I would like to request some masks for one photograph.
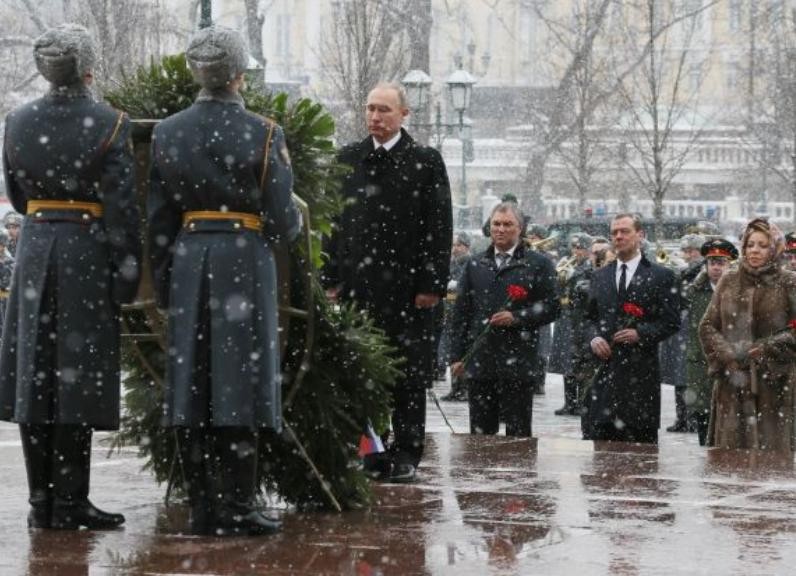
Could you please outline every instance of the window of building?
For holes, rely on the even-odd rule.
[[[740,31],[742,22],[742,0],[730,0],[728,8],[728,21],[729,31],[736,32]]]
[[[733,90],[737,88],[739,84],[740,76],[740,64],[736,61],[732,61],[727,64],[726,69],[726,88],[729,90]]]
[[[277,56],[284,57],[288,57],[290,54],[290,38],[291,16],[290,14],[280,14],[276,16],[276,47],[275,52]]]

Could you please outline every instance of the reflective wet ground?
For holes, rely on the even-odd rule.
[[[378,485],[376,502],[370,510],[341,514],[280,511],[286,529],[275,537],[224,539],[175,535],[186,522],[186,511],[180,505],[163,506],[163,487],[157,487],[130,450],[105,458],[105,449],[96,446],[92,497],[98,505],[127,515],[126,529],[111,533],[26,531],[25,477],[16,427],[0,424],[0,575],[153,575],[336,574],[356,576],[436,574],[468,575],[497,574],[592,575],[700,574],[743,575],[796,574],[796,478],[791,457],[777,459],[761,454],[702,450],[693,435],[662,433],[659,448],[624,445],[602,446],[580,440],[577,419],[552,416],[562,399],[560,378],[550,376],[546,396],[536,398],[534,432],[538,439],[520,440],[468,436],[466,403],[442,403],[457,433],[452,435],[430,402],[428,451],[415,485]],[[664,388],[664,426],[672,422],[672,389]]]

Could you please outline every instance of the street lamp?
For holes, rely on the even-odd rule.
[[[201,15],[199,25],[199,29],[210,27],[212,24],[212,17],[211,0],[201,0]]]
[[[447,86],[450,105],[458,114],[458,123],[442,123],[441,106],[439,100],[435,104],[435,113],[434,122],[420,122],[412,121],[412,126],[421,129],[434,130],[436,148],[440,149],[444,140],[443,129],[449,132],[457,128],[462,147],[462,179],[460,196],[461,200],[461,206],[467,206],[466,162],[471,159],[472,153],[468,154],[468,146],[471,142],[472,121],[465,118],[464,114],[470,105],[473,86],[477,80],[470,73],[461,68],[449,75],[445,82]],[[428,104],[432,82],[431,77],[423,71],[415,69],[408,72],[401,81],[406,90],[410,108],[420,111],[425,110]]]

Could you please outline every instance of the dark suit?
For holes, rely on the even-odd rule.
[[[531,436],[532,382],[537,378],[539,329],[553,321],[558,315],[560,307],[553,264],[543,256],[519,245],[510,260],[499,270],[496,264],[494,246],[472,259],[460,278],[454,311],[451,350],[452,362],[461,361],[486,326],[485,322],[499,310],[510,309],[516,321],[510,326],[493,328],[468,360],[465,369],[470,382],[469,398],[471,430],[493,434],[497,432],[501,407],[506,418],[506,435]],[[509,285],[520,285],[528,291],[528,299],[507,304]]]
[[[396,458],[405,458],[416,466],[422,456],[425,427],[425,395],[433,380],[435,352],[434,341],[434,309],[417,309],[414,304],[415,295],[426,293],[444,297],[448,280],[452,232],[450,189],[444,162],[437,150],[417,144],[403,129],[401,139],[389,152],[375,151],[372,138],[344,147],[339,154],[339,160],[353,168],[343,182],[342,193],[349,203],[335,224],[334,234],[325,246],[330,259],[324,269],[324,284],[328,287],[339,287],[341,299],[355,302],[367,310],[406,359],[404,380],[397,385],[394,394],[393,422],[395,441],[391,449]]]
[[[637,269],[628,286],[625,302],[636,304],[643,310],[643,317],[632,322],[640,337],[636,344],[612,344],[612,355],[608,361],[602,361],[585,399],[586,411],[583,417],[584,439],[650,442],[657,442],[657,432],[660,422],[660,385],[658,357],[658,343],[676,332],[680,326],[679,297],[674,273],[642,257]],[[628,316],[624,314],[617,290],[616,275],[617,261],[594,272],[590,288],[587,317],[590,321],[587,331],[586,346],[598,335],[610,343],[615,333],[631,324]]]

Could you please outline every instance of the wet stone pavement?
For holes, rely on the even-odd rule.
[[[442,403],[457,433],[452,436],[433,404],[429,402],[428,448],[415,485],[378,485],[372,509],[342,514],[277,511],[284,520],[284,532],[274,537],[225,539],[176,535],[186,523],[186,511],[181,505],[163,506],[163,487],[157,486],[130,449],[109,456],[101,445],[95,445],[92,498],[99,506],[126,514],[126,528],[111,533],[26,531],[26,480],[16,426],[0,423],[0,575],[92,576],[107,575],[158,575],[335,574],[355,576],[524,574],[564,575],[641,575],[654,574],[787,575],[796,573],[796,480],[792,457],[777,460],[762,454],[702,450],[693,435],[662,433],[659,448],[624,445],[601,446],[579,440],[578,420],[551,415],[562,402],[561,377],[549,376],[546,396],[536,398],[533,440],[467,436],[467,411],[465,403]],[[672,388],[664,388],[663,425],[673,420]]]

